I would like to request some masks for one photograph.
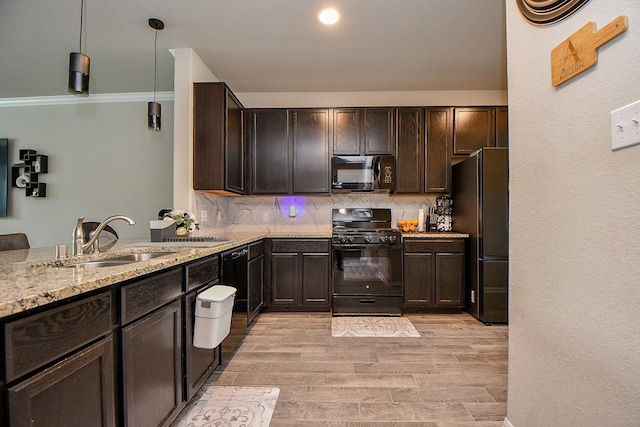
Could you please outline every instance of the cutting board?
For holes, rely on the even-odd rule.
[[[600,47],[627,30],[628,26],[628,17],[621,15],[608,24],[596,31],[596,26],[595,22],[589,22],[553,49],[551,53],[551,77],[553,86],[556,87],[562,84],[597,64],[598,58],[598,49]]]

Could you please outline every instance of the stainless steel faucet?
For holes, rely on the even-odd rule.
[[[84,243],[85,237],[83,226],[84,217],[79,217],[76,226],[73,231],[73,236],[72,255],[75,256],[84,254],[90,249],[89,253],[95,253],[99,252],[98,238],[100,234],[109,223],[115,220],[121,220],[125,221],[130,225],[134,225],[135,221],[130,217],[122,215],[115,215],[109,217],[99,224],[87,243]]]

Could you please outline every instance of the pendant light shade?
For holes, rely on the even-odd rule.
[[[150,27],[155,30],[154,47],[154,79],[153,102],[148,102],[148,129],[152,131],[161,131],[161,103],[156,102],[157,80],[157,34],[158,30],[162,30],[164,27],[164,23],[160,20],[152,17],[148,22]]]
[[[90,60],[88,56],[78,52],[74,52],[70,54],[69,70],[68,93],[81,96],[88,96],[89,92],[89,82]]]
[[[68,86],[68,93],[80,96],[89,96],[89,91],[90,58],[82,52],[82,39],[84,10],[84,0],[81,1],[80,32],[79,51],[70,53]]]
[[[155,102],[148,102],[148,129],[154,131],[161,131],[161,103]]]

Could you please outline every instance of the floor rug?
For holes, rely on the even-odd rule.
[[[204,388],[199,400],[192,404],[184,411],[173,425],[175,427],[267,427],[270,423],[279,393],[279,388],[263,387],[229,387],[209,386]]]
[[[347,316],[343,317],[333,317],[331,328],[333,337],[421,337],[415,328],[409,319],[401,317],[354,317]]]

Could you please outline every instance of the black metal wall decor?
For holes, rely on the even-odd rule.
[[[46,197],[46,184],[39,181],[39,175],[48,172],[48,156],[36,153],[37,151],[29,149],[19,150],[19,159],[23,162],[12,165],[12,187],[17,188],[25,188],[25,197]]]
[[[548,25],[559,21],[569,16],[590,0],[515,0],[524,18],[534,25]]]
[[[0,217],[6,217],[7,215],[8,177],[8,138],[0,138]]]

